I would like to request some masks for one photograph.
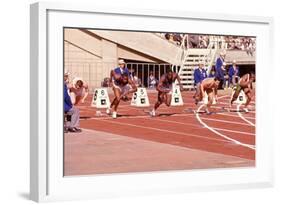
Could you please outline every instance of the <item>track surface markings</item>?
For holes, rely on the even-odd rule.
[[[239,141],[229,137],[219,132],[213,128],[209,126],[205,123],[202,120],[199,115],[200,110],[201,110],[204,105],[202,105],[197,109],[196,116],[197,120],[205,127],[216,134],[238,145],[239,145],[249,148],[253,150],[255,150],[255,146],[253,145],[242,143]],[[223,98],[228,96],[222,96],[218,99]],[[220,114],[222,114],[221,112]]]

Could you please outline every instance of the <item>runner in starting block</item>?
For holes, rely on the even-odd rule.
[[[202,81],[200,87],[200,91],[195,97],[195,103],[197,106],[198,102],[199,102],[203,100],[205,92],[207,93],[208,97],[208,101],[206,104],[206,112],[207,114],[211,114],[210,109],[215,99],[215,102],[218,102],[217,95],[217,91],[220,81],[218,78],[214,77],[215,78],[207,78]]]
[[[113,118],[117,118],[117,109],[121,99],[123,99],[123,97],[129,95],[127,94],[133,93],[137,91],[137,88],[135,84],[131,79],[127,73],[119,74],[113,71],[111,72],[112,82],[112,86],[115,97],[111,103],[110,108],[107,109],[107,114],[110,114],[111,110],[112,109],[113,109],[112,116]]]
[[[177,79],[178,82],[180,87],[180,91],[183,91],[183,87],[181,83],[180,78],[177,73],[173,72],[170,68],[167,73],[162,75],[159,82],[158,87],[157,85],[156,89],[158,92],[158,99],[154,106],[153,110],[150,113],[151,116],[155,116],[157,108],[163,103],[164,103],[169,107],[171,104],[172,97],[173,91],[173,85]]]
[[[240,92],[243,91],[247,97],[246,103],[244,104],[244,108],[242,109],[246,112],[250,112],[248,110],[248,105],[250,104],[252,97],[253,99],[254,94],[253,83],[255,80],[255,74],[253,73],[250,73],[243,75],[240,79],[237,85],[234,90],[235,92],[232,96],[230,102],[230,108],[235,100],[236,101],[239,96]]]

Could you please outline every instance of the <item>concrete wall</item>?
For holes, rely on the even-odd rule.
[[[64,59],[65,65],[65,70],[68,70],[71,74],[70,78],[79,77],[83,78],[87,82],[91,88],[100,87],[102,82],[104,78],[109,76],[110,70],[117,66],[118,59],[122,58],[124,59],[142,62],[157,63],[163,62],[162,61],[152,56],[150,56],[135,49],[130,48],[125,46],[106,38],[104,38],[86,30],[74,29],[65,29],[64,36],[64,43],[65,55]],[[161,41],[166,42],[162,38]],[[159,41],[160,38],[156,36]]]
[[[83,32],[78,29],[66,29],[65,32],[64,46],[65,52],[64,62],[65,64],[65,70],[68,70],[71,74],[70,78],[79,77],[83,79],[89,84],[90,88],[100,87],[102,82],[104,78],[109,76],[110,70],[117,66],[117,58],[118,60],[117,51],[117,45],[109,41],[91,36]]]

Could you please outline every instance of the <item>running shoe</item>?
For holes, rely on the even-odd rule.
[[[117,118],[117,112],[113,111],[115,112],[112,112],[112,118],[115,119]]]
[[[106,109],[106,114],[110,115],[109,114],[111,113],[111,109],[109,108]]]
[[[243,110],[246,114],[247,113],[250,111],[246,108],[243,108]]]
[[[156,115],[156,113],[154,109],[150,112],[150,116],[153,117],[157,116]]]

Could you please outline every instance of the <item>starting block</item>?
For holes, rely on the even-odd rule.
[[[180,87],[178,85],[174,84],[173,83],[172,91],[171,106],[182,106],[183,104],[182,96],[180,91]]]
[[[139,87],[138,89],[137,87],[137,91],[133,94],[131,102],[131,106],[142,107],[146,107],[150,106],[150,105],[147,93],[146,88]]]
[[[203,99],[203,102],[206,106],[208,103],[208,96],[206,92],[205,91]],[[214,96],[212,104],[213,105],[217,104],[217,103]]]
[[[238,104],[245,104],[247,100],[247,98],[243,90],[241,90],[238,97],[233,103]],[[232,93],[232,97],[234,95],[235,91],[233,91]]]
[[[108,94],[107,89],[103,88],[98,88],[94,90],[94,93],[91,105],[92,107],[101,108],[109,108],[110,106],[110,102]]]

